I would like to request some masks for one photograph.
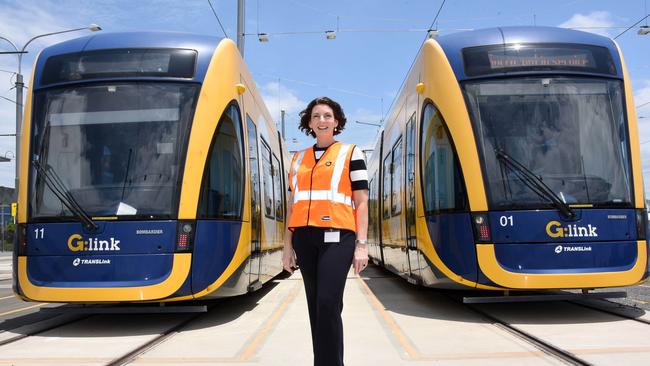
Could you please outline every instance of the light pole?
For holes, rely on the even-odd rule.
[[[26,42],[20,50],[18,48],[13,42],[6,38],[0,36],[0,39],[4,40],[10,44],[18,55],[18,72],[16,75],[15,89],[16,88],[16,123],[15,162],[15,196],[17,201],[18,184],[19,174],[20,139],[21,137],[20,128],[22,120],[23,110],[23,89],[24,85],[23,78],[21,71],[22,56],[26,51],[27,46],[33,41],[39,38],[54,35],[88,29],[94,32],[101,30],[101,27],[96,24],[90,24],[89,26],[38,35],[33,37]]]

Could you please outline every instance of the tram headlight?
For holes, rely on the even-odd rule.
[[[491,237],[489,224],[488,217],[486,213],[473,213],[472,215],[473,231],[476,243],[491,243]]]
[[[190,221],[179,221],[177,227],[177,240],[176,245],[175,252],[190,252],[193,247],[193,240],[194,236],[195,226],[194,222]]]
[[[637,236],[637,240],[646,240],[646,231],[648,223],[648,216],[647,211],[644,207],[644,209],[637,209],[636,212],[636,218]]]

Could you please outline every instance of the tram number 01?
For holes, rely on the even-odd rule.
[[[504,227],[511,226],[511,227],[514,226],[513,220],[513,216],[500,216],[499,220],[500,226]]]

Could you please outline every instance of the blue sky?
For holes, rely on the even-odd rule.
[[[348,118],[348,124],[340,139],[366,147],[373,146],[377,127],[353,123],[357,120],[377,124],[386,113],[426,34],[442,1],[409,0],[309,1],[287,0],[246,0],[246,27],[245,58],[273,116],[279,122],[279,109],[287,110],[286,138],[291,150],[307,146],[313,142],[297,130],[298,112],[314,97],[328,95],[341,103]],[[206,0],[138,0],[90,0],[86,1],[70,0],[0,0],[0,35],[11,40],[20,47],[32,36],[97,23],[107,32],[150,30],[177,31],[224,36]],[[643,0],[548,0],[544,1],[476,0],[447,0],[434,26],[444,35],[463,30],[512,25],[535,25],[572,27],[614,37],[650,11]],[[638,26],[618,38],[631,77],[636,106],[650,101],[650,36],[637,36]],[[638,115],[649,117],[639,119],[646,192],[650,191],[650,103],[637,110]],[[88,30],[43,38],[30,44],[22,64],[23,73],[28,81],[35,55],[44,47],[68,39],[88,35]],[[0,96],[15,100],[10,71],[17,70],[17,56],[0,54]],[[229,37],[236,38],[236,0],[211,0]],[[0,134],[13,133],[15,128],[15,105],[0,98]],[[0,164],[0,185],[14,187],[14,161]],[[14,138],[0,136],[0,156],[13,157]],[[336,40],[326,40],[325,30],[338,30]],[[262,43],[257,40],[257,33],[269,33],[269,42]],[[10,50],[10,46],[0,40],[0,50]]]

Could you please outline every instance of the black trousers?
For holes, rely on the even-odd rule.
[[[314,358],[314,366],[343,366],[343,327],[341,315],[343,308],[343,295],[347,275],[352,263],[355,246],[355,233],[348,230],[340,230],[340,242],[324,242],[326,229],[315,227],[301,227],[295,229],[292,235],[292,242],[303,279],[307,299],[311,329]]]

